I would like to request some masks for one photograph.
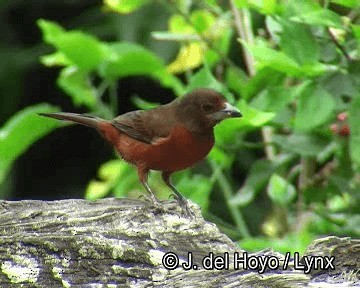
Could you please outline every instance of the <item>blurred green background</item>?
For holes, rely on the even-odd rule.
[[[228,120],[215,127],[216,145],[208,157],[191,169],[174,174],[173,181],[178,190],[201,206],[205,218],[213,222],[243,248],[253,250],[271,247],[281,252],[302,251],[311,240],[321,235],[360,236],[359,192],[360,182],[360,3],[356,0],[301,1],[261,0],[185,0],[23,1],[2,0],[0,7],[0,198],[5,199],[44,199],[122,197],[137,197],[144,192],[138,181],[135,169],[119,159],[109,145],[93,130],[40,117],[35,113],[59,111],[88,113],[109,119],[119,114],[138,109],[147,109],[170,101],[197,87],[209,87],[220,91],[243,112],[244,118]],[[170,193],[155,171],[150,177],[150,184],[162,199],[167,199]]]

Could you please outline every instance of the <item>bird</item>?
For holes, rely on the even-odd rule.
[[[112,145],[122,159],[136,167],[139,180],[148,193],[153,204],[158,208],[160,204],[147,181],[150,170],[161,171],[162,178],[166,185],[175,193],[174,195],[181,207],[189,213],[189,209],[186,198],[181,194],[171,182],[170,177],[173,173],[190,167],[205,158],[215,144],[214,127],[223,120],[228,118],[243,117],[239,109],[229,103],[221,92],[208,88],[199,88],[193,90],[169,103],[146,110],[138,110],[125,113],[111,120],[107,120],[87,114],[80,114],[63,112],[55,113],[39,113],[39,115],[57,119],[69,121],[96,129],[104,139]]]

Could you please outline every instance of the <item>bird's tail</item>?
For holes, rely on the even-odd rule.
[[[103,119],[99,118],[90,115],[71,113],[62,112],[58,113],[39,113],[39,115],[52,118],[74,122],[83,125],[94,128],[97,128],[99,122],[104,121]]]

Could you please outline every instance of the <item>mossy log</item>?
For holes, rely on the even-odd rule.
[[[192,218],[183,214],[173,202],[165,201],[163,212],[156,209],[147,202],[137,200],[110,198],[91,202],[83,200],[40,201],[0,201],[0,287],[239,287],[331,287],[339,284],[345,287],[359,284],[360,254],[360,240],[346,238],[328,237],[316,240],[302,256],[309,256],[335,257],[333,263],[335,269],[313,270],[308,274],[294,268],[296,258],[286,259],[285,255],[268,250],[246,255],[260,259],[278,259],[279,268],[271,267],[259,273],[258,269],[244,269],[238,260],[246,254],[225,235],[220,232],[215,225],[204,220],[197,205],[190,204],[194,214]],[[193,260],[193,269],[187,270],[181,265],[188,263],[189,251]],[[211,251],[217,260],[210,261]],[[217,269],[205,265],[218,265]],[[288,264],[287,269],[283,269],[284,262]],[[164,265],[174,265],[168,269]]]

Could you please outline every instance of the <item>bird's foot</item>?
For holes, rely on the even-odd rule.
[[[188,203],[187,199],[180,194],[174,194],[176,193],[170,195],[176,200],[176,201],[180,206],[182,210],[182,213],[191,218],[194,218],[195,216],[194,212],[191,209],[188,204]],[[152,204],[156,212],[158,213],[171,212],[169,211],[173,209],[168,210],[155,196],[154,194],[146,195],[143,194],[138,197],[140,198],[144,198],[144,199]]]
[[[147,201],[150,202],[153,206],[156,212],[160,213],[162,212],[166,212],[166,210],[162,204],[153,194],[147,195],[142,194],[142,195],[139,196],[139,198],[144,198],[146,202]]]
[[[191,209],[188,204],[188,200],[180,194],[176,193],[170,195],[177,201],[181,208],[184,214],[191,218],[194,218],[195,216],[194,212]]]

